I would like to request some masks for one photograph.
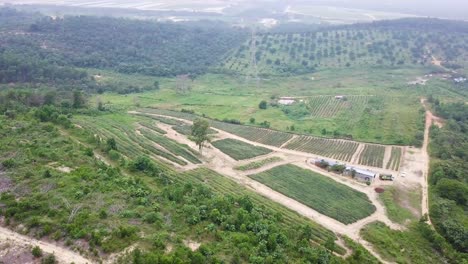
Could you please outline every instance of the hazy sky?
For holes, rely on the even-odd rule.
[[[414,14],[424,16],[439,17],[459,19],[468,19],[468,0],[0,0],[0,3],[8,2],[13,4],[30,3],[55,4],[81,4],[85,5],[89,3],[96,5],[107,5],[115,3],[116,6],[132,6],[136,4],[147,4],[152,5],[153,3],[163,6],[175,6],[182,7],[186,4],[189,8],[191,3],[198,3],[195,5],[213,5],[214,7],[227,5],[230,3],[240,3],[252,5],[252,3],[258,3],[260,7],[264,2],[275,2],[281,5],[309,4],[320,5],[327,5],[331,6],[382,11]]]
[[[468,0],[292,0],[291,2],[311,3],[325,5],[341,6],[351,8],[372,9],[382,11],[391,11],[396,12],[418,14],[418,15],[429,16],[449,17],[458,18],[463,17],[468,18]]]

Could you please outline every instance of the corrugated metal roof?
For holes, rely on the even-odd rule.
[[[352,167],[348,167],[345,169],[349,170],[353,170],[357,172],[356,173],[367,176],[371,177],[375,177],[377,173],[370,171],[357,168]]]

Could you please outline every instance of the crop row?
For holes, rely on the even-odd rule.
[[[273,189],[306,205],[321,213],[337,220],[345,224],[349,224],[359,220],[370,215],[375,211],[375,207],[365,194],[317,173],[291,165],[283,165],[255,175],[249,175],[249,177],[266,185]]]
[[[212,145],[235,160],[241,160],[253,158],[259,156],[264,155],[273,152],[269,149],[252,145],[239,140],[233,139],[227,138],[229,139],[224,139],[213,142],[212,141]]]
[[[383,161],[385,153],[385,148],[384,146],[372,145],[366,145],[359,158],[359,164],[364,165],[383,168]]]
[[[109,119],[103,119],[98,121],[81,119],[77,122],[91,132],[99,136],[100,140],[105,140],[109,138],[114,138],[117,142],[117,146],[120,153],[127,157],[136,157],[142,154],[157,156],[180,165],[186,165],[188,164],[184,159],[185,159],[196,164],[201,162],[195,157],[196,153],[190,153],[191,149],[187,146],[182,145],[163,136],[158,136],[158,142],[155,142],[142,135],[140,136],[136,134],[131,125],[128,126],[122,125]],[[144,128],[141,130],[148,130],[150,129]],[[176,157],[178,156],[185,158],[183,159]]]
[[[386,165],[386,169],[391,169],[396,171],[399,169],[400,165],[401,156],[402,152],[401,147],[392,147],[391,154],[391,156],[389,160]]]
[[[318,117],[329,118],[335,116],[344,110],[349,110],[354,112],[358,112],[362,111],[367,103],[367,96],[349,96],[344,99],[337,99],[332,96],[320,96],[309,99],[308,103],[311,114],[314,117]]]
[[[250,170],[257,169],[269,164],[281,161],[283,160],[279,157],[271,157],[262,160],[251,162],[247,164],[236,167],[235,168],[236,170],[245,171]]]
[[[192,163],[197,164],[202,163],[196,156],[196,152],[192,150],[189,146],[181,144],[169,139],[163,135],[159,135],[155,133],[148,129],[143,128],[141,131],[142,135],[151,141],[161,146],[175,155],[180,156]]]
[[[299,136],[286,145],[285,148],[293,150],[301,151],[315,154],[339,160],[346,161],[350,161],[353,155],[356,151],[359,144],[354,142],[341,140],[320,138],[308,136]]]
[[[213,127],[255,142],[278,147],[280,146],[292,138],[292,135],[288,133],[273,130],[249,126],[233,124],[214,120],[210,120],[210,125]],[[184,119],[189,120],[194,120],[199,117],[192,114],[180,112],[158,109],[145,109],[141,110],[147,113],[151,113],[170,116]]]

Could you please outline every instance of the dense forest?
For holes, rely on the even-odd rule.
[[[225,53],[245,40],[245,32],[220,23],[208,23],[199,22],[204,26],[197,26],[197,23],[191,24],[159,23],[144,21],[102,17],[91,17],[81,16],[60,18],[42,17],[27,25],[21,20],[25,14],[7,9],[3,9],[0,13],[0,20],[8,20],[10,25],[1,31],[0,51],[18,54],[26,53],[51,65],[112,69],[124,73],[138,73],[157,76],[172,76],[180,74],[187,74],[196,75],[204,73],[210,66],[216,63]],[[16,28],[13,21],[17,21]]]
[[[468,136],[468,106],[464,103],[457,103],[441,104],[436,98],[432,100],[437,115],[447,120],[444,127],[440,128],[433,126],[431,130],[431,144],[430,148],[431,154],[434,159],[431,164],[431,173],[430,177],[431,193],[431,218],[440,233],[458,250],[462,252],[468,253],[468,218],[466,212],[468,204]]]

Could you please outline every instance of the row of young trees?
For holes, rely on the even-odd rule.
[[[466,224],[468,220],[466,212],[468,203],[468,106],[464,103],[458,103],[442,104],[434,98],[433,103],[436,114],[446,120],[445,125],[441,128],[434,126],[431,129],[431,138],[430,151],[432,158],[429,182],[431,186],[432,195],[430,213],[431,219],[440,233],[460,252],[468,253],[468,229]]]

